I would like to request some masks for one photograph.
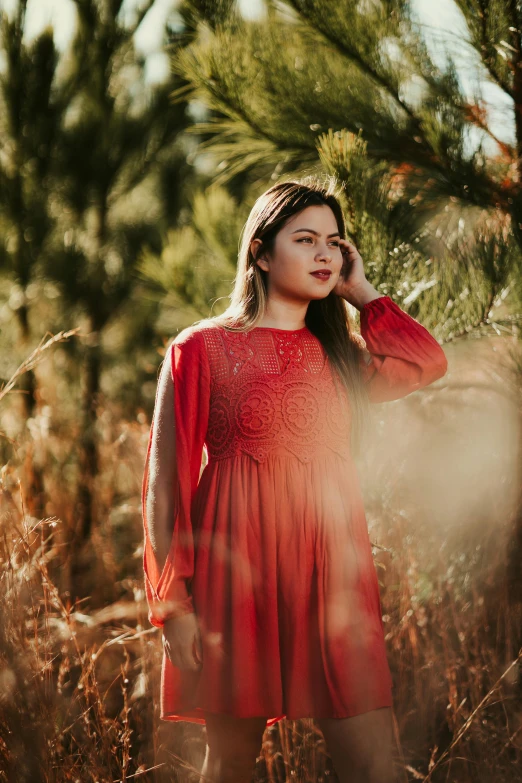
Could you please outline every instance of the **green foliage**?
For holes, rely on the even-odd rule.
[[[0,46],[4,54],[5,67],[0,74],[0,144],[2,151],[0,158],[0,224],[4,241],[0,246],[0,267],[8,272],[24,288],[30,281],[42,247],[52,227],[52,217],[49,210],[47,183],[63,109],[62,96],[55,94],[53,87],[57,58],[51,31],[46,31],[28,46],[22,41],[25,25],[25,3],[21,3],[16,14],[10,19],[4,12],[0,12]]]
[[[393,11],[384,4],[367,4],[365,13],[351,3],[328,4],[328,14],[324,3],[316,1],[288,4],[301,14],[296,18],[270,17],[265,21],[248,23],[237,18],[214,31],[202,34],[173,61],[173,69],[194,85],[194,94],[205,100],[209,106],[224,115],[223,120],[194,126],[194,132],[211,133],[216,137],[208,144],[221,159],[221,182],[237,170],[264,163],[264,155],[269,155],[271,165],[277,148],[281,166],[316,161],[315,145],[317,132],[345,129],[355,133],[362,129],[371,157],[397,162],[407,161],[438,174],[446,192],[469,198],[462,190],[462,174],[474,175],[472,197],[490,203],[487,181],[481,169],[470,169],[463,152],[465,109],[452,63],[444,73],[429,59],[424,42],[409,21],[406,4],[392,3]],[[407,100],[408,86],[413,81],[420,83],[421,101]]]
[[[202,20],[213,27],[227,22],[233,14],[235,9],[235,0],[192,0],[189,2],[181,2],[179,11],[189,24],[191,26],[197,27],[198,23]]]
[[[191,207],[191,223],[168,232],[160,255],[146,249],[138,269],[140,275],[163,302],[163,314],[171,328],[181,328],[191,321],[210,316],[209,303],[218,303],[218,311],[222,312],[225,308],[221,301],[231,292],[236,265],[240,230],[246,218],[245,209],[240,207],[223,186],[211,186],[204,192],[199,191],[195,193]]]
[[[57,235],[64,237],[61,249],[58,245],[46,268],[46,273],[61,285],[66,302],[79,305],[89,314],[94,329],[102,329],[129,296],[134,282],[133,271],[143,242],[150,239],[157,221],[166,220],[166,206],[154,196],[161,162],[169,162],[171,177],[184,163],[175,141],[186,123],[183,105],[174,112],[168,112],[168,95],[165,87],[146,89],[143,76],[143,64],[134,55],[132,38],[136,27],[123,27],[116,10],[86,2],[80,9],[80,23],[75,44],[83,56],[82,70],[86,72],[74,103],[75,111],[63,130],[63,140],[57,160],[57,177],[54,195],[58,206]],[[137,216],[135,206],[137,196],[144,207]]]
[[[206,137],[200,149],[213,152],[219,165],[215,182],[226,183],[242,173],[252,172],[262,182],[296,174],[325,171],[338,177],[343,184],[350,234],[362,253],[369,278],[445,340],[490,322],[492,307],[502,306],[507,296],[515,315],[520,298],[516,294],[522,242],[522,218],[518,219],[519,199],[511,149],[499,141],[500,155],[485,153],[485,138],[492,138],[479,89],[472,101],[464,96],[455,62],[449,54],[445,67],[435,65],[408,2],[327,3],[322,0],[287,0],[260,21],[247,22],[237,14],[227,17],[226,23],[201,25],[194,41],[173,60],[173,71],[194,86],[191,95],[202,100],[215,115],[190,129]],[[494,57],[505,58],[507,34],[521,36],[506,3],[471,3],[466,17],[474,16],[473,26],[483,10],[498,39]],[[493,55],[487,53],[475,34],[473,41],[488,69]],[[469,144],[470,131],[479,129],[480,143],[473,149]],[[492,19],[496,4],[504,7],[495,24]],[[504,28],[507,15],[518,33]],[[463,227],[474,234],[463,242]]]
[[[125,24],[120,4],[102,0],[77,0],[78,25],[71,46],[60,59],[53,45],[53,31],[49,28],[28,45],[25,40],[26,13],[24,1],[11,16],[1,12],[0,31],[6,66],[0,77],[0,140],[3,152],[0,162],[0,224],[6,239],[0,251],[0,264],[24,292],[31,280],[43,277],[59,285],[69,318],[79,312],[88,315],[92,329],[101,330],[130,295],[135,280],[133,272],[143,242],[158,243],[158,229],[172,225],[184,203],[181,179],[188,181],[185,154],[177,139],[190,120],[185,114],[185,103],[170,110],[168,85],[147,87],[144,78],[144,61],[135,53],[133,37],[152,1],[135,13],[132,24]],[[163,198],[175,191],[177,196],[168,204]]]

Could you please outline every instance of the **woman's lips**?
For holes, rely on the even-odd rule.
[[[332,273],[328,270],[321,270],[316,272],[310,273],[311,274],[318,279],[325,281],[329,280],[330,277]]]

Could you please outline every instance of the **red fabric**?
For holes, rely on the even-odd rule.
[[[447,359],[439,343],[421,324],[406,313],[388,295],[372,300],[360,310],[360,330],[366,344],[366,349],[372,356],[371,363],[364,369],[371,402],[381,402],[401,398],[417,389],[425,387],[445,375],[447,368]]]
[[[172,344],[179,501],[170,556],[159,575],[148,537],[144,503],[144,565],[150,622],[161,627],[165,616],[195,609],[202,635],[203,667],[196,673],[178,670],[164,654],[162,668],[161,719],[204,722],[203,710],[240,716],[266,716],[268,725],[284,717],[345,717],[392,704],[392,682],[386,656],[378,585],[357,474],[349,449],[350,411],[346,395],[338,396],[326,354],[319,340],[306,328],[289,331],[260,326],[247,333],[232,333],[209,321],[183,330]],[[370,301],[361,311],[361,332],[369,362],[362,367],[370,399],[375,402],[400,398],[442,377],[448,368],[445,353],[431,334],[387,296]],[[200,476],[202,450],[205,445],[209,459]],[[147,464],[142,488],[144,501],[147,487]]]
[[[176,461],[178,496],[176,505],[177,511],[170,553],[160,574],[148,534],[145,500],[148,486],[148,471],[152,437],[149,438],[142,490],[142,504],[144,527],[144,578],[149,610],[149,622],[161,628],[165,618],[193,611],[193,601],[187,590],[186,581],[192,577],[194,566],[193,536],[190,507],[198,482],[210,400],[210,380],[207,360],[201,343],[189,341],[186,348],[179,336],[170,346],[172,371],[175,382]]]

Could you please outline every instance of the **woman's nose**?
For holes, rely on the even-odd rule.
[[[331,263],[331,256],[326,252],[322,252],[324,253],[318,253],[315,260],[324,261],[328,263]]]

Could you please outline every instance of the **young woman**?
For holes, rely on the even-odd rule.
[[[235,285],[227,312],[185,328],[169,346],[159,380],[143,485],[144,569],[150,623],[163,629],[164,650],[161,689],[161,719],[206,722],[207,752],[202,774],[218,783],[249,782],[266,725],[281,719],[315,718],[322,732],[341,783],[386,783],[392,780],[392,682],[386,656],[378,585],[355,463],[369,403],[398,399],[443,377],[448,365],[442,348],[426,329],[367,281],[359,251],[346,239],[343,214],[332,183],[327,188],[314,180],[280,182],[257,199],[243,230]],[[354,332],[347,302],[360,311],[360,336]],[[206,447],[207,463],[201,472],[202,448]]]

